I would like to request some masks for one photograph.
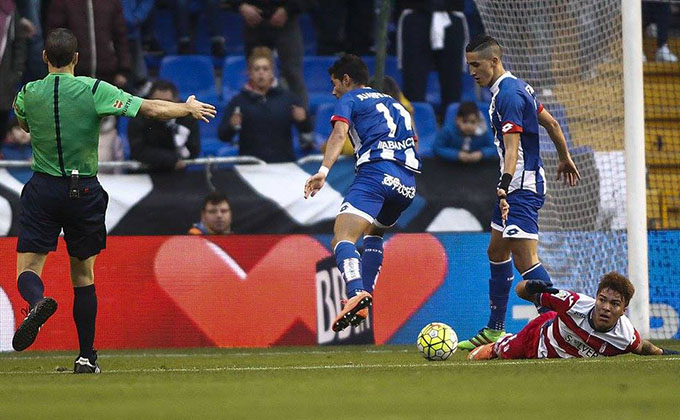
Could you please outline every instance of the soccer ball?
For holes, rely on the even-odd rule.
[[[428,360],[435,361],[446,360],[456,351],[458,344],[458,339],[454,330],[446,324],[438,322],[434,322],[425,326],[420,332],[417,339],[417,346],[422,355]]]

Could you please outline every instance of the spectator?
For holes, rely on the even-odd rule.
[[[336,55],[342,53],[347,53],[362,56],[371,54],[374,40],[375,5],[373,0],[325,0],[314,12],[317,32],[317,55]]]
[[[166,121],[159,121],[140,117],[131,120],[128,126],[128,136],[131,152],[131,158],[147,164],[154,170],[179,170],[184,169],[186,165],[183,159],[196,158],[200,153],[200,136],[198,123],[190,117],[179,118]],[[152,85],[149,99],[160,99],[179,103],[179,94],[175,85],[170,82],[159,80]]]
[[[194,54],[193,42],[194,43],[192,34],[198,21],[197,13],[192,10],[191,5],[192,1],[188,0],[176,0],[176,7],[175,11],[178,36],[178,52],[181,54]],[[211,39],[211,54],[217,57],[224,57],[226,54],[225,40],[220,31],[219,10],[220,0],[199,0],[200,10],[204,12],[205,20],[207,27],[208,34]],[[193,21],[193,25],[189,24]]]
[[[1,148],[0,158],[8,160],[15,160],[32,161],[33,157],[30,141],[30,134],[26,132],[21,128],[17,119],[13,118],[9,123],[7,133]],[[7,168],[12,176],[21,182],[26,183],[30,179],[33,174],[32,170],[28,166],[23,168]]]
[[[475,163],[481,160],[498,159],[498,153],[493,141],[493,137],[486,121],[476,104],[471,102],[464,102],[460,104],[454,124],[444,126],[435,138],[434,152],[438,157],[452,162]]]
[[[464,66],[464,47],[468,41],[467,22],[463,13],[464,5],[463,0],[400,0],[402,11],[399,20],[397,45],[399,62],[404,82],[404,94],[412,101],[421,102],[425,100],[428,77],[433,66],[438,71],[441,90],[441,109],[445,110],[450,103],[459,101],[462,93],[462,73]]]
[[[46,76],[47,72],[42,59],[42,52],[44,48],[43,35],[41,21],[41,0],[23,0],[17,2],[17,7],[21,18],[19,22],[19,26],[23,26],[27,38],[25,70],[23,74],[23,78],[24,82],[40,79]]]
[[[678,62],[678,57],[669,49],[668,42],[668,32],[670,24],[671,14],[671,8],[670,3],[659,2],[655,1],[642,1],[642,8],[643,20],[644,26],[648,26],[648,32],[657,38],[657,50],[655,56],[656,62]],[[656,26],[651,26],[653,22]]]
[[[19,24],[19,17],[13,4],[10,2],[6,4],[0,2],[0,139],[4,138],[7,130],[7,123],[14,96],[16,92],[17,86],[21,79],[24,68],[26,49],[26,34]]]
[[[303,69],[302,65],[304,52],[302,35],[298,20],[298,14],[312,9],[316,2],[315,0],[231,0],[245,20],[244,38],[246,51],[246,56],[250,56],[256,46],[266,46],[277,51],[280,64],[281,75],[290,90],[299,96],[305,109],[308,109],[308,97],[303,75]]]
[[[100,162],[115,161],[124,161],[124,153],[122,140],[118,134],[117,127],[117,121],[115,117],[111,118],[102,118],[100,128],[100,132],[98,150],[98,158]],[[118,174],[123,172],[122,168],[106,168],[100,167],[97,173],[114,173]]]
[[[222,193],[218,192],[212,192],[205,197],[201,214],[201,221],[195,224],[189,229],[188,234],[195,235],[219,235],[232,233],[231,229],[232,217],[231,208],[226,196]]]
[[[20,127],[17,119],[13,118],[9,123],[7,132],[2,145],[2,154],[5,160],[32,160],[32,151],[30,141],[30,134],[26,132]]]
[[[267,162],[289,162],[295,160],[292,139],[292,125],[297,125],[300,132],[311,132],[311,123],[301,102],[296,96],[278,85],[274,75],[274,62],[271,50],[265,47],[256,47],[248,61],[248,72],[249,80],[243,88],[227,105],[219,129],[220,140],[230,142],[236,134],[240,133],[239,154],[244,155],[255,156]]]
[[[104,80],[122,88],[126,86],[131,73],[132,67],[127,38],[127,31],[120,0],[52,0],[48,17],[48,31],[61,27],[70,29],[74,34],[78,42],[79,60],[75,70],[75,74],[88,76]]]
[[[127,27],[128,41],[132,62],[131,85],[138,96],[147,96],[151,84],[148,80],[148,71],[144,57],[144,53],[142,47],[142,34],[144,25],[150,17],[155,4],[154,0],[122,0],[123,13]]]

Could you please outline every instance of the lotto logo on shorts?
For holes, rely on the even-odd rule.
[[[415,191],[416,191],[415,187],[408,187],[402,184],[399,178],[391,176],[387,174],[384,174],[384,178],[382,184],[388,187],[390,187],[395,191],[401,195],[412,200],[415,196]]]

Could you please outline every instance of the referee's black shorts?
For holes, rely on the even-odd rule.
[[[45,253],[56,250],[58,237],[62,228],[69,255],[83,260],[97,254],[106,247],[105,213],[108,203],[108,196],[96,177],[80,178],[80,198],[69,198],[70,179],[52,176],[36,172],[24,187],[21,196],[22,211],[19,221],[20,227],[16,252]]]

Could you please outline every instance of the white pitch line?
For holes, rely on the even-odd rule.
[[[148,358],[152,357],[157,358],[170,357],[179,358],[204,357],[202,358],[225,357],[229,357],[234,356],[238,357],[257,356],[271,356],[311,354],[313,355],[356,354],[380,354],[416,352],[416,350],[401,349],[399,350],[364,350],[360,351],[344,350],[322,351],[315,350],[311,351],[290,351],[260,352],[210,353],[198,353],[194,354],[190,353],[107,353],[101,356],[102,360],[120,358]],[[3,356],[0,352],[0,361],[7,360],[35,360],[57,358],[63,357],[60,355],[52,355],[48,354],[27,356]]]
[[[378,369],[404,369],[428,367],[444,368],[486,366],[490,365],[503,366],[513,366],[533,364],[547,364],[560,363],[570,359],[543,359],[539,361],[535,359],[525,359],[521,360],[493,360],[472,362],[468,361],[446,362],[439,363],[435,362],[412,364],[353,364],[331,365],[299,366],[260,366],[193,368],[169,368],[106,370],[105,373],[176,373],[226,372],[261,371],[302,371],[325,370]],[[46,375],[70,373],[70,371],[45,371],[39,372],[27,371],[19,372],[0,372],[0,375]],[[669,357],[665,358],[647,358],[636,360],[636,363],[643,362],[657,362],[680,361],[680,357]],[[594,362],[601,359],[583,359],[582,362]]]

